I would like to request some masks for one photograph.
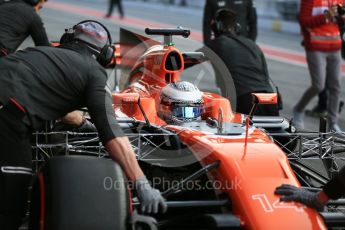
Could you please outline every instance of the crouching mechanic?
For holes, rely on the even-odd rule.
[[[279,199],[282,201],[294,201],[299,202],[317,210],[321,212],[329,200],[336,200],[340,198],[345,195],[345,166],[338,173],[335,177],[334,177],[324,186],[320,192],[316,193],[308,191],[308,190],[291,185],[287,184],[284,184],[276,188],[275,194],[283,196]]]
[[[72,111],[86,106],[98,130],[100,139],[108,151],[111,158],[120,164],[129,180],[134,181],[142,211],[156,213],[160,208],[164,213],[166,205],[159,191],[152,188],[140,168],[128,139],[124,134],[117,123],[112,105],[111,93],[106,84],[107,78],[106,72],[102,66],[106,66],[110,61],[114,52],[111,45],[111,38],[108,30],[100,23],[93,21],[84,21],[74,26],[71,33],[64,34],[59,47],[41,47],[29,48],[4,57],[0,59],[0,161],[0,223],[1,229],[17,229],[26,210],[27,189],[31,178],[31,152],[30,137],[33,130],[40,129],[41,124],[48,120],[55,120]]]
[[[216,38],[207,43],[206,46],[212,50],[224,63],[230,72],[236,89],[237,103],[236,112],[247,114],[251,111],[252,105],[252,93],[273,93],[274,91],[271,85],[265,57],[259,47],[251,40],[242,36],[237,35],[237,25],[236,14],[233,10],[222,9],[217,11],[213,28]],[[255,113],[257,115],[264,115],[275,116],[279,115],[278,106],[276,105],[259,105]],[[232,87],[224,83],[228,81],[222,78],[222,74],[216,72],[216,80],[217,84],[222,91],[222,95],[226,95],[227,90]],[[207,50],[204,51],[207,55]]]

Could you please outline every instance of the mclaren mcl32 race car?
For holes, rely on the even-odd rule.
[[[128,75],[120,91],[112,93],[113,105],[117,120],[130,140],[142,168],[154,187],[161,191],[168,204],[167,213],[150,216],[139,213],[137,208],[139,204],[120,167],[109,159],[107,152],[98,139],[97,133],[82,133],[71,130],[43,132],[36,133],[33,140],[33,158],[36,166],[44,166],[37,169],[37,178],[32,188],[30,215],[30,226],[34,229],[174,229],[207,229],[314,230],[345,226],[345,217],[342,213],[343,200],[331,203],[320,213],[299,203],[289,202],[280,202],[279,197],[274,194],[275,188],[283,184],[289,184],[315,191],[319,191],[336,170],[344,148],[342,140],[332,133],[296,133],[290,122],[282,117],[262,117],[238,114],[233,111],[229,100],[215,93],[200,92],[203,104],[203,109],[183,107],[175,111],[177,116],[184,114],[187,118],[199,111],[201,118],[179,122],[169,122],[160,114],[162,107],[162,95],[167,86],[182,81],[180,75],[184,70],[207,59],[202,52],[182,52],[173,45],[172,40],[173,36],[189,37],[189,29],[146,29],[146,34],[164,36],[164,44],[159,43],[144,36],[124,30],[120,33],[127,38],[117,46],[117,58],[118,66],[126,66]],[[277,100],[276,94],[253,94],[253,108],[259,104],[274,104]],[[128,47],[135,48],[135,55],[125,58]],[[321,166],[315,167],[313,161],[321,162]],[[190,83],[182,87],[188,88]]]

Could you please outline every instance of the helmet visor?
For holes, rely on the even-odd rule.
[[[174,107],[172,110],[172,114],[174,117],[181,118],[185,118],[189,119],[196,118],[200,117],[203,111],[203,108],[199,106],[198,107],[184,106],[180,106],[178,107]]]

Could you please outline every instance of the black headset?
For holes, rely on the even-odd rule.
[[[34,6],[35,6],[41,1],[39,0],[23,0],[28,4]]]
[[[24,2],[34,7],[34,6],[39,5],[37,4],[41,1],[39,0],[23,0]],[[4,3],[11,2],[11,0],[7,0],[7,1],[0,0],[0,4]]]
[[[61,36],[60,40],[60,44],[65,44],[71,42],[76,39],[74,37],[76,27],[81,24],[84,23],[89,22],[93,22],[99,24],[106,31],[107,35],[107,44],[102,47],[97,56],[96,60],[104,67],[105,67],[110,64],[113,59],[114,55],[114,49],[112,45],[112,41],[111,36],[109,31],[104,25],[97,21],[93,20],[84,20],[75,25],[71,28],[67,29],[65,29],[65,33]],[[82,41],[93,48],[99,49],[100,48],[96,47],[92,44]]]

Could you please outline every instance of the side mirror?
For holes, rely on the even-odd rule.
[[[123,103],[129,105],[127,104],[131,104],[131,106],[135,105],[139,105],[138,106],[144,118],[147,125],[147,126],[151,126],[149,119],[148,119],[144,110],[141,104],[140,99],[140,95],[137,93],[121,93],[119,94],[113,94],[113,102],[114,100],[116,104],[121,104]]]
[[[251,123],[252,121],[253,116],[258,105],[261,104],[271,104],[273,105],[278,103],[278,97],[277,93],[252,93],[253,101],[252,100],[253,104],[251,111],[248,115],[248,122]]]
[[[252,93],[253,100],[253,104],[271,104],[273,105],[278,103],[278,97],[277,93]]]
[[[251,110],[247,117],[245,122],[246,128],[245,142],[244,149],[244,153],[242,159],[244,159],[245,158],[248,141],[248,134],[249,126],[253,124],[252,120],[256,109],[259,104],[269,104],[273,105],[278,103],[278,94],[276,93],[252,93],[253,101],[253,105]]]

